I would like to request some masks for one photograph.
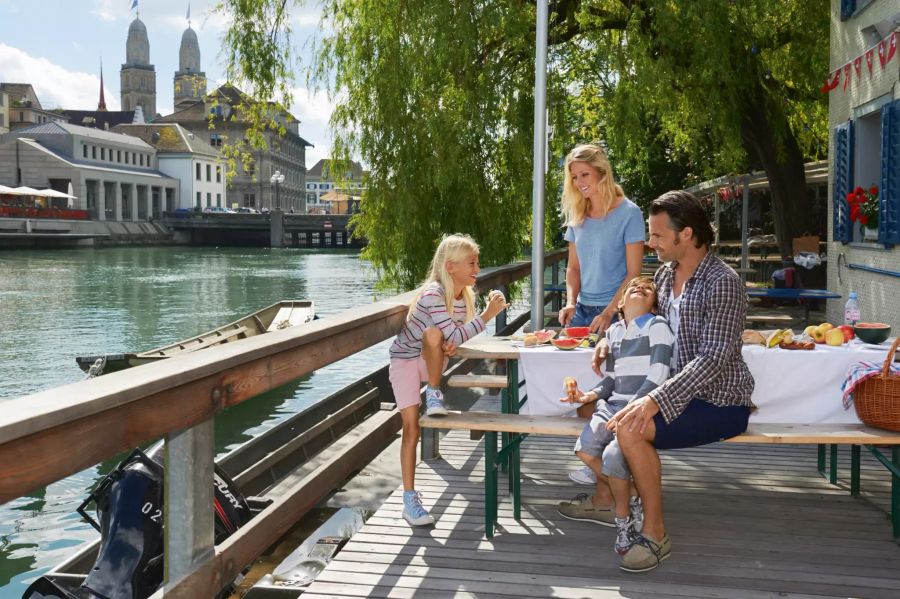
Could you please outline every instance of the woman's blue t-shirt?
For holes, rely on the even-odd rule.
[[[581,285],[578,302],[592,306],[607,306],[627,275],[625,245],[645,241],[645,224],[641,209],[626,197],[621,204],[606,216],[602,218],[586,218],[580,226],[568,226],[564,239],[569,242],[574,242],[580,266]]]

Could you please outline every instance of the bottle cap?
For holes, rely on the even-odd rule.
[[[855,292],[850,292],[849,297],[849,299],[858,299],[857,293]]]

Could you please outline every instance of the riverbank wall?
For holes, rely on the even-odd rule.
[[[145,221],[133,222],[93,221],[52,219],[0,218],[0,249],[23,248],[92,247],[167,245],[185,244],[186,240],[180,240],[166,227],[160,222]]]

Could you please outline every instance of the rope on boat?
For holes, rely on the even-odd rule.
[[[90,379],[102,375],[106,364],[107,359],[105,355],[101,357],[98,357],[88,370],[84,380]]]

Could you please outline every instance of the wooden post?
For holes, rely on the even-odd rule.
[[[213,505],[214,437],[213,418],[209,418],[193,427],[167,434],[165,446],[165,495],[164,499],[165,571],[164,578],[167,584],[177,582],[214,555],[214,510]],[[217,387],[213,391],[212,401],[221,405],[224,398],[221,389]]]

